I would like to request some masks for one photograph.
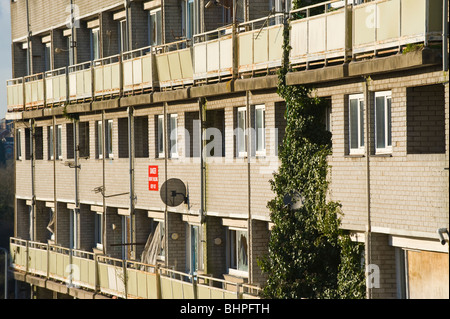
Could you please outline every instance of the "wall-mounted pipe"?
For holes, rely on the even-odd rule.
[[[448,8],[449,8],[448,4],[448,0],[443,0],[443,15],[442,19],[444,20],[442,22],[443,26],[442,43],[443,71],[448,71],[449,67],[449,65],[448,58],[449,60],[448,51],[448,38],[449,34],[448,27]]]

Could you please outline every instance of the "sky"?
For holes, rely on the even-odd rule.
[[[7,80],[11,79],[11,38],[10,15],[10,0],[0,0],[0,119],[4,118],[7,110],[6,83]]]

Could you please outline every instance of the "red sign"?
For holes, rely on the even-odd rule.
[[[149,176],[148,180],[149,184],[149,191],[157,191],[159,190],[158,183],[158,166],[149,166]]]

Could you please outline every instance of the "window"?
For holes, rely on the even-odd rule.
[[[48,133],[48,158],[49,160],[53,160],[54,158],[54,141],[53,126],[49,126],[47,131]]]
[[[265,133],[266,135],[265,128],[265,106],[263,105],[258,105],[256,106],[255,107],[255,135],[256,139],[255,141],[256,151],[256,155],[265,155],[266,151],[266,140]]]
[[[74,54],[74,50],[72,49],[75,44],[72,41],[72,35],[69,35],[67,38],[67,47],[69,48],[68,55],[68,65],[74,65],[75,63]]]
[[[186,269],[188,273],[193,274],[197,274],[198,270],[203,268],[202,257],[202,244],[200,230],[200,226],[194,225],[186,224],[187,229],[186,230],[187,235],[186,248],[187,252]]]
[[[148,117],[146,116],[134,117],[134,150],[136,158],[149,158],[148,123]]]
[[[16,137],[15,141],[16,145],[16,160],[22,160],[22,142],[21,137],[22,139],[21,129],[17,129],[16,132]]]
[[[35,139],[34,148],[35,159],[38,160],[42,160],[44,159],[43,142],[43,127],[35,127],[34,138]]]
[[[177,125],[178,115],[176,114],[171,114],[170,117],[170,129],[169,127],[170,133],[170,156],[173,158],[178,158],[178,145],[177,141],[178,135],[178,130]]]
[[[56,159],[62,159],[62,125],[57,125],[56,128]]]
[[[164,151],[165,153],[164,142],[164,126],[165,128],[164,121],[164,115],[159,115],[157,118],[157,149],[158,157],[162,158],[165,156]]]
[[[101,159],[103,158],[103,128],[102,121],[97,121],[96,126],[96,158]]]
[[[392,153],[392,145],[391,122],[391,91],[386,91],[384,92],[375,92],[375,138],[376,152],[377,154],[384,153]]]
[[[351,95],[349,98],[349,142],[350,154],[364,154],[364,98],[363,94],[358,94],[356,95]]]
[[[73,249],[79,249],[78,241],[78,230],[79,218],[79,214],[77,210],[75,209],[71,209],[70,212],[70,247]]]
[[[127,158],[129,157],[129,153],[128,138],[129,140],[128,118],[119,118],[118,121],[118,154],[119,158]]]
[[[86,158],[90,156],[89,141],[89,135],[90,137],[89,130],[89,122],[79,122],[79,130],[78,135],[79,133],[78,146],[79,156],[82,157]]]
[[[99,28],[93,28],[95,29],[91,29],[90,37],[91,45],[91,60],[96,60],[100,59],[100,47],[99,32]]]
[[[126,19],[118,22],[119,32],[118,36],[119,38],[119,48],[120,52],[127,52],[128,50],[128,42],[127,25],[127,21]]]
[[[106,158],[112,158],[114,157],[113,152],[113,120],[107,120],[105,124],[106,124],[105,138],[106,147],[105,152],[106,150],[106,155],[105,153]]]
[[[102,249],[103,247],[103,214],[101,213],[96,212],[95,215],[95,238],[96,248],[98,249]]]
[[[51,47],[51,43],[49,42],[44,44],[45,46],[44,51],[44,55],[45,71],[48,71],[52,69],[51,60],[52,52]]]
[[[237,130],[236,134],[237,146],[237,156],[239,157],[243,157],[247,156],[247,151],[246,130],[246,107],[242,107],[237,109]]]
[[[228,256],[229,260],[228,264],[229,268],[229,273],[239,275],[247,275],[248,269],[248,233],[246,230],[229,228],[228,233]]]
[[[183,27],[182,34],[188,39],[192,39],[193,35],[199,32],[198,28],[199,14],[199,1],[189,0],[183,0],[182,3],[182,29]]]
[[[66,126],[66,149],[67,159],[74,159],[74,136],[73,132],[74,124],[72,123],[67,123]]]
[[[162,26],[161,9],[159,8],[160,9],[153,10],[149,12],[149,44],[150,46],[161,45],[162,43]]]

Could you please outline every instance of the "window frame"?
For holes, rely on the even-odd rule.
[[[375,124],[375,154],[392,154],[392,91],[388,90],[384,91],[375,92],[374,102]],[[384,133],[384,147],[378,147],[378,123],[379,115],[377,115],[378,111],[377,102],[377,98],[381,97],[385,98],[384,99],[383,115]]]
[[[236,138],[236,151],[237,157],[247,157],[248,152],[247,137],[246,139],[247,129],[247,108],[245,107],[239,107],[237,108],[236,119],[236,131],[237,129]],[[243,120],[243,128],[240,127],[240,113],[244,113]],[[241,147],[243,143],[244,146],[244,150],[241,151]]]
[[[48,160],[54,160],[55,150],[54,151],[55,144],[53,130],[54,132],[54,127],[52,126],[48,126],[47,132],[48,134],[47,138],[48,144]]]
[[[62,153],[62,125],[55,125],[55,133],[56,137],[54,145],[56,148],[55,147],[56,154],[56,158],[57,160],[61,160],[63,158]]]
[[[178,147],[178,114],[170,114],[169,117],[169,134],[170,148],[170,152],[169,154],[171,158],[179,158]],[[175,122],[175,127],[171,126],[173,125],[172,121],[174,120]],[[172,135],[173,133],[175,136],[174,138]]]
[[[148,37],[149,46],[158,46],[162,44],[162,11],[160,6],[159,8],[153,9],[149,11],[148,18],[148,23],[149,39]],[[152,36],[154,29],[152,25],[152,16],[154,17],[155,27],[156,25],[155,36],[156,40],[157,41],[153,42]]]
[[[114,125],[114,121],[111,119],[107,120],[105,120],[105,158],[109,159],[113,159],[114,157],[114,146],[113,141]]]
[[[348,147],[350,155],[363,155],[365,151],[365,119],[366,105],[364,97],[364,94],[355,94],[349,95],[348,104],[348,118],[349,122],[348,127]],[[358,147],[356,148],[352,148],[352,134],[353,130],[352,125],[352,118],[351,101],[353,100],[357,100],[357,133],[358,139],[357,143]],[[362,108],[362,115],[361,112],[361,106]]]
[[[94,212],[95,216],[94,223],[94,235],[95,244],[96,248],[102,250],[103,248],[103,226],[104,228],[103,221],[103,213],[101,212]]]
[[[21,161],[22,161],[22,139],[21,141],[22,135],[22,130],[20,129],[16,129],[16,136],[15,140],[16,148],[16,160]]]
[[[228,274],[240,277],[248,277],[249,273],[249,253],[248,234],[248,230],[246,229],[234,227],[227,227],[227,262]],[[246,262],[246,267],[243,269],[239,267],[240,263],[239,247],[240,243],[238,237],[239,233],[245,233],[247,244],[245,255],[247,259]]]
[[[99,121],[96,121],[96,134],[97,132],[96,140],[97,158],[99,159],[103,159],[103,123],[100,119]]]
[[[255,152],[256,156],[265,156],[266,154],[266,143],[267,139],[266,134],[266,118],[265,120],[266,114],[265,106],[266,105],[263,104],[259,105],[255,105],[254,110],[255,108],[255,115],[254,113],[255,119]],[[262,128],[258,128],[258,111],[262,111]],[[262,149],[259,149],[259,137],[260,139],[259,133],[260,135],[259,129],[262,129],[262,135],[261,133],[262,143]]]
[[[90,29],[90,45],[91,57],[91,61],[95,61],[101,59],[100,40],[100,30],[99,26],[94,28]]]
[[[158,158],[164,158],[165,156],[165,133],[164,135],[165,126],[164,115],[158,115],[156,120],[157,122],[157,143],[156,143]]]

